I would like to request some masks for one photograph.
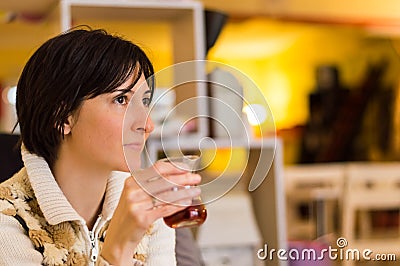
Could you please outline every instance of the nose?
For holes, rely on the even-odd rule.
[[[154,124],[150,116],[149,115],[145,125],[145,129],[146,139],[147,137],[154,129]]]
[[[143,112],[140,114],[136,113],[136,117],[137,116],[144,118],[145,118],[145,121],[141,119],[136,120],[136,124],[135,122],[133,123],[131,129],[141,133],[144,133],[146,140],[152,131],[153,133],[154,128],[154,124],[148,112]]]

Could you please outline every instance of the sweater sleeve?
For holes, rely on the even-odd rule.
[[[149,244],[149,250],[148,257],[146,265],[149,266],[156,266],[160,265],[171,266],[176,265],[175,248],[175,230],[171,228],[166,226],[161,218],[154,223],[153,227],[153,231],[150,237]]]
[[[24,230],[20,223],[13,217],[5,215],[0,213],[0,265],[9,266],[17,265],[32,266],[37,266],[42,265],[43,258],[41,253],[36,250],[28,236],[26,235]]]

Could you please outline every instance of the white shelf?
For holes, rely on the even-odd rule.
[[[79,21],[80,19],[89,20],[120,20],[132,22],[144,21],[151,22],[160,21],[168,23],[172,26],[174,45],[174,54],[175,62],[181,62],[191,60],[200,60],[205,58],[205,49],[203,7],[200,2],[190,1],[145,1],[107,0],[98,0],[94,1],[90,0],[60,0],[61,16],[61,31],[67,30],[73,25],[73,21]],[[179,42],[184,41],[184,44]]]
[[[64,32],[76,24],[86,24],[90,26],[92,23],[96,25],[100,20],[107,28],[107,22],[116,21],[120,21],[127,25],[138,23],[148,23],[152,25],[155,23],[161,23],[166,25],[170,31],[172,42],[171,44],[174,64],[189,61],[205,60],[205,52],[204,10],[201,3],[196,1],[138,1],[116,0],[60,0],[60,20],[61,30]],[[183,75],[181,69],[175,65],[174,71],[170,71],[171,80],[178,82],[183,77],[192,79],[188,81],[202,80],[206,80],[206,71],[201,64],[190,67],[186,67]],[[176,89],[176,100],[177,104],[189,98],[207,95],[207,90],[205,84],[200,82],[198,83],[185,85],[183,89]],[[202,116],[207,115],[207,107],[197,101],[191,105],[180,109],[179,114],[184,118]],[[197,125],[197,134],[204,136],[208,133],[208,125],[206,120],[198,120]],[[123,30],[115,29],[118,33],[124,35],[126,28]]]
[[[170,22],[177,21],[190,16],[194,19],[195,13],[203,11],[201,3],[189,1],[182,2],[166,1],[126,1],[122,0],[110,1],[98,0],[94,1],[66,0],[62,0],[61,5],[67,15],[64,19],[68,19],[63,24],[63,30],[67,29],[72,25],[68,18],[77,19],[90,19],[113,20],[146,21],[154,22],[155,21],[163,21]],[[67,12],[70,12],[70,16],[68,16]]]
[[[161,142],[164,149],[179,149],[177,148],[186,149],[197,148],[198,144],[201,144],[201,147],[206,148],[211,148],[215,147],[226,148],[233,147],[231,148],[240,147],[256,148],[265,147],[269,147],[274,148],[276,145],[276,139],[272,138],[254,139],[247,140],[243,138],[231,138],[233,139],[225,138],[211,138],[200,136],[196,134],[190,134],[186,135],[182,135],[178,138],[166,138],[161,141],[160,139],[153,139],[151,144],[156,146],[161,147]]]

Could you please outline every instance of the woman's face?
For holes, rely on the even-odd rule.
[[[141,163],[140,156],[149,133],[154,129],[153,124],[148,115],[148,107],[151,97],[151,91],[148,87],[143,74],[134,87],[129,90],[125,90],[133,83],[133,77],[130,78],[113,92],[100,95],[92,99],[84,101],[77,115],[70,117],[71,131],[66,137],[67,146],[76,154],[82,164],[84,162],[95,167],[105,167],[106,170],[117,171],[127,171],[139,168]],[[126,159],[129,160],[128,166],[125,160],[124,151],[125,149]]]

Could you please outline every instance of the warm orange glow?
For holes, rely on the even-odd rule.
[[[207,172],[218,174],[223,173],[233,173],[241,171],[245,168],[246,162],[243,158],[247,158],[247,151],[243,148],[229,148],[223,149],[225,148],[220,148],[216,150],[208,150],[202,151],[202,164],[208,165]]]
[[[390,40],[384,37],[374,37],[365,32],[360,28],[329,25],[283,22],[261,18],[255,18],[248,20],[229,22],[224,28],[215,45],[209,53],[208,58],[234,67],[246,74],[262,92],[266,99],[272,112],[277,129],[289,128],[306,122],[308,118],[308,96],[315,88],[315,68],[321,64],[334,64],[338,66],[340,71],[342,84],[350,88],[356,87],[362,79],[368,64],[378,61],[384,57],[389,60],[390,67],[385,76],[385,82],[391,84],[398,79],[398,74],[400,70],[398,55],[394,49]],[[43,42],[58,32],[57,23],[25,25],[18,22],[4,25],[4,34],[7,38],[2,39],[2,49],[0,53],[2,60],[0,64],[0,79],[5,86],[15,85],[19,74],[29,55]],[[74,24],[88,24],[94,27],[104,27],[111,32],[119,33],[139,44],[149,55],[155,66],[156,71],[163,69],[173,63],[171,28],[166,23],[132,23],[128,21],[75,21]],[[250,86],[243,84],[244,90]]]
[[[374,37],[365,32],[360,28],[342,26],[281,22],[265,19],[251,19],[246,21],[230,23],[225,27],[215,45],[211,50],[208,56],[209,59],[225,63],[237,68],[251,78],[264,95],[271,109],[277,129],[289,128],[306,123],[308,116],[308,96],[316,87],[315,69],[320,64],[333,64],[339,67],[341,84],[349,88],[355,88],[362,80],[368,65],[384,58],[389,59],[391,67],[386,74],[386,81],[392,84],[397,81],[400,68],[399,59],[390,41],[383,37]],[[268,132],[263,126],[263,132]]]

